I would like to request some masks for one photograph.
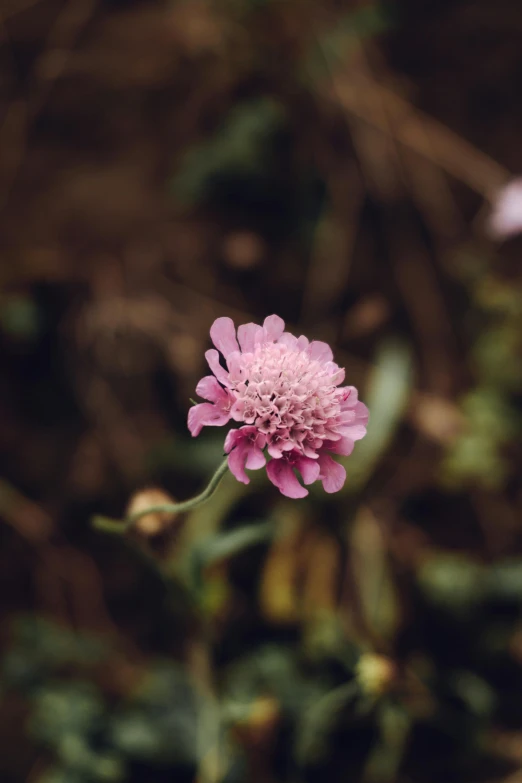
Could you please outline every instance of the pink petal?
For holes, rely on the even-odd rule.
[[[231,416],[234,420],[238,422],[243,421],[243,414],[246,404],[244,399],[237,399],[234,403],[231,409]]]
[[[356,415],[356,419],[360,422],[366,424],[368,423],[369,415],[369,411],[366,405],[361,402],[357,402],[354,408]]]
[[[205,356],[210,368],[216,377],[223,385],[228,386],[230,385],[229,376],[228,372],[221,366],[219,359],[219,353],[215,349],[206,350]]]
[[[216,405],[208,403],[202,403],[192,407],[189,411],[188,416],[188,428],[194,438],[200,433],[203,426],[221,426],[229,421],[230,417],[230,413],[223,410]]]
[[[241,364],[241,353],[238,351],[230,353],[227,359],[227,365],[229,372],[229,378],[236,383],[240,382],[244,374]]]
[[[354,441],[362,439],[366,435],[369,412],[367,407],[362,402],[357,402],[352,410],[355,414],[352,422],[348,422],[337,428],[338,432]]]
[[[353,423],[357,421],[357,417],[355,409],[351,408],[343,410],[336,416],[335,421],[336,424],[348,425]]]
[[[262,452],[266,442],[265,436],[259,433],[255,427],[251,426],[247,426],[239,429],[229,431],[226,438],[224,447],[225,453],[229,452],[228,464],[231,471],[238,481],[247,484],[251,481],[245,472],[245,466],[251,469],[258,469],[264,466],[266,462],[265,458]]]
[[[256,446],[249,449],[246,460],[246,468],[253,470],[259,469],[265,466],[266,462],[266,459],[261,449]]]
[[[300,484],[295,476],[291,467],[287,460],[283,459],[274,459],[269,462],[267,466],[267,474],[269,479],[281,492],[285,496],[296,499],[304,497],[308,495],[308,491]]]
[[[229,395],[218,382],[214,376],[204,376],[198,383],[196,387],[196,393],[202,398],[216,403],[221,402],[226,403]]]
[[[352,441],[356,441],[360,440],[365,437],[367,430],[365,424],[355,424],[351,425],[342,425],[338,428],[338,432],[344,437],[351,439]]]
[[[220,317],[214,321],[210,329],[210,334],[212,341],[215,346],[223,355],[226,359],[231,352],[240,350],[236,338],[236,330],[232,319],[227,317]]]
[[[248,450],[246,442],[242,442],[237,445],[230,453],[228,457],[228,465],[230,470],[237,480],[245,484],[250,483],[250,479],[245,472],[245,464],[248,456],[247,452]]]
[[[320,341],[312,341],[308,347],[307,352],[310,357],[315,360],[324,363],[333,361],[333,354],[331,348],[327,343]]]
[[[328,451],[345,456],[349,456],[352,452],[354,448],[354,441],[349,437],[342,436],[340,440],[334,441],[324,441],[323,448]]]
[[[303,350],[303,351],[307,349],[310,343],[307,337],[303,335],[301,335],[297,340],[297,346],[299,350]]]
[[[332,363],[328,363],[327,368],[330,374],[330,378],[332,385],[338,385],[344,381],[345,375],[345,368],[339,368],[335,363],[331,362]]]
[[[275,342],[280,338],[284,331],[285,323],[282,318],[274,314],[265,318],[263,325],[264,332],[266,341],[271,342]]]
[[[263,335],[263,328],[254,322],[238,326],[238,338],[239,344],[243,353],[253,353],[257,344],[261,342]]]
[[[314,460],[317,460],[318,456],[318,455],[314,449],[309,445],[306,442],[302,444],[302,449],[305,456]]]
[[[355,386],[347,386],[338,390],[343,393],[344,399],[341,403],[343,410],[345,409],[354,407],[358,400],[358,392]]]
[[[224,445],[224,452],[229,453],[237,444],[245,436],[241,434],[241,429],[231,429],[227,434]]]
[[[278,345],[285,345],[291,348],[295,348],[298,342],[297,338],[289,332],[284,332],[278,340]]]
[[[275,439],[268,439],[268,452],[273,458],[279,459],[287,448],[288,441],[286,441],[289,435],[289,430],[280,430],[276,435]],[[293,444],[290,444],[290,448],[293,448]]]
[[[339,491],[343,486],[346,479],[346,472],[345,468],[334,460],[327,454],[322,453],[319,457],[319,463],[321,472],[319,477],[322,481],[324,490],[328,493],[333,493]]]
[[[302,476],[304,483],[308,485],[316,481],[319,477],[320,471],[320,467],[316,459],[312,459],[305,456],[297,459],[295,463],[295,466]]]
[[[280,446],[269,442],[267,450],[270,456],[276,459],[278,459],[282,457],[282,453],[283,453]]]

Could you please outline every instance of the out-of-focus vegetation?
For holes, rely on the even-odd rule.
[[[522,778],[522,495],[520,486],[522,370],[521,237],[495,245],[484,230],[491,198],[522,166],[522,13],[510,0],[430,3],[315,0],[3,0],[0,4],[0,436],[0,578],[1,582],[0,779],[3,783],[193,782],[202,783],[395,783],[518,783]],[[315,487],[306,501],[285,500],[259,471],[246,488],[228,475],[211,502],[182,516],[151,518],[125,537],[100,534],[89,523],[94,512],[120,516],[136,492],[184,499],[203,485],[222,459],[223,433],[208,429],[194,442],[186,431],[186,413],[203,369],[209,326],[217,316],[257,322],[275,311],[296,331],[329,342],[371,411],[369,433],[346,462],[349,478],[344,491],[330,497]]]

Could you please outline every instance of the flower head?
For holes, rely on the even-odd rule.
[[[208,402],[196,405],[189,411],[188,426],[193,436],[198,436],[203,426],[222,426],[231,420],[242,425],[229,431],[224,442],[230,470],[240,482],[250,483],[245,469],[259,469],[266,465],[266,454],[271,458],[267,466],[267,476],[284,495],[294,498],[304,497],[309,493],[297,479],[294,470],[300,473],[306,485],[321,479],[326,492],[336,492],[343,486],[346,476],[345,468],[332,458],[331,454],[350,455],[356,441],[365,436],[369,410],[358,399],[357,390],[352,386],[340,386],[346,373],[333,360],[332,351],[326,343],[292,335],[284,330],[284,321],[275,314],[266,318],[262,326],[252,323],[239,326],[237,333],[231,318],[218,318],[211,327],[210,334],[216,349],[207,351],[206,357],[213,375],[204,377],[197,385],[196,392]],[[224,357],[226,367],[221,364],[219,353]]]

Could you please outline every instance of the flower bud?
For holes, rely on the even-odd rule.
[[[162,490],[154,487],[139,491],[132,496],[127,509],[127,516],[131,516],[151,508],[170,503],[177,503],[172,497]],[[146,536],[154,536],[166,530],[173,522],[177,515],[171,512],[157,511],[152,511],[138,519],[134,524],[134,528]]]
[[[356,677],[363,691],[368,694],[374,696],[380,696],[387,692],[395,679],[396,673],[396,666],[389,658],[375,653],[365,653],[360,658],[355,668]]]

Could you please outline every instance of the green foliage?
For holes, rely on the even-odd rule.
[[[253,178],[264,177],[272,156],[272,147],[275,137],[284,126],[284,111],[281,105],[271,98],[263,98],[236,105],[229,113],[222,125],[210,139],[188,152],[178,166],[178,170],[171,183],[172,192],[182,204],[193,205],[203,201],[219,178],[236,176]]]
[[[505,392],[515,392],[522,387],[522,362],[516,359],[522,355],[522,339],[521,335],[522,319],[518,322],[509,323],[492,326],[479,336],[473,350],[473,359],[481,376],[493,380],[496,388]]]
[[[63,737],[72,737],[89,733],[97,727],[104,712],[104,705],[99,693],[93,684],[86,682],[66,682],[50,683],[41,687],[36,693],[34,701],[34,710],[31,722],[31,730],[34,736],[47,743],[54,744],[61,742]],[[70,747],[73,747],[71,739]]]
[[[79,667],[92,665],[101,661],[106,654],[107,648],[101,639],[85,633],[73,633],[68,629],[47,621],[41,617],[27,616],[20,616],[13,625],[11,648],[2,661],[1,675],[4,683],[7,687],[26,689],[30,690],[46,680],[50,676],[63,668],[71,665]]]
[[[478,250],[458,258],[458,274],[468,290],[475,312],[470,324],[474,329],[472,335],[471,363],[478,382],[461,400],[461,408],[467,423],[464,431],[448,449],[440,470],[443,484],[450,487],[464,487],[474,483],[496,490],[505,486],[513,471],[512,463],[508,457],[509,447],[519,438],[521,423],[519,406],[515,402],[522,389],[522,295],[519,286],[511,285],[497,274],[493,266],[495,259],[480,256]]]
[[[105,781],[109,783],[117,783],[125,779],[125,763],[119,754],[110,749],[96,747],[95,737],[106,727],[107,709],[102,693],[91,683],[79,681],[64,681],[40,687],[33,699],[33,711],[28,729],[35,740],[53,750],[60,764],[50,775],[66,775],[86,782]]]
[[[503,395],[497,389],[479,387],[465,396],[462,402],[462,410],[466,419],[466,429],[449,449],[441,467],[441,473],[444,483],[450,486],[459,486],[474,480],[490,488],[502,487],[509,474],[510,467],[509,462],[503,453],[505,446],[511,441],[514,432],[519,429],[518,418]]]
[[[109,660],[111,649],[94,637],[79,636],[70,630],[41,619],[27,617],[19,620],[14,626],[12,647],[4,662],[2,673],[3,688],[24,692],[32,707],[27,730],[36,743],[46,747],[56,760],[56,765],[46,772],[41,781],[77,780],[82,783],[116,783],[126,779],[128,765],[134,761],[143,761],[156,765],[194,765],[202,751],[198,734],[203,697],[198,695],[188,679],[185,670],[169,661],[153,661],[138,687],[113,705],[95,679],[93,667]],[[84,674],[85,680],[74,677],[75,672]]]
[[[198,699],[183,669],[176,667],[169,663],[158,662],[154,670],[149,673],[137,692],[131,695],[127,703],[120,708],[111,720],[109,734],[113,745],[116,749],[129,758],[166,765],[173,763],[194,764],[198,757],[198,722],[199,710]]]
[[[358,694],[358,684],[354,680],[328,692],[309,705],[303,705],[302,715],[298,722],[296,730],[295,749],[296,760],[301,765],[316,764],[324,758],[328,751],[330,736],[336,727],[347,713]]]

